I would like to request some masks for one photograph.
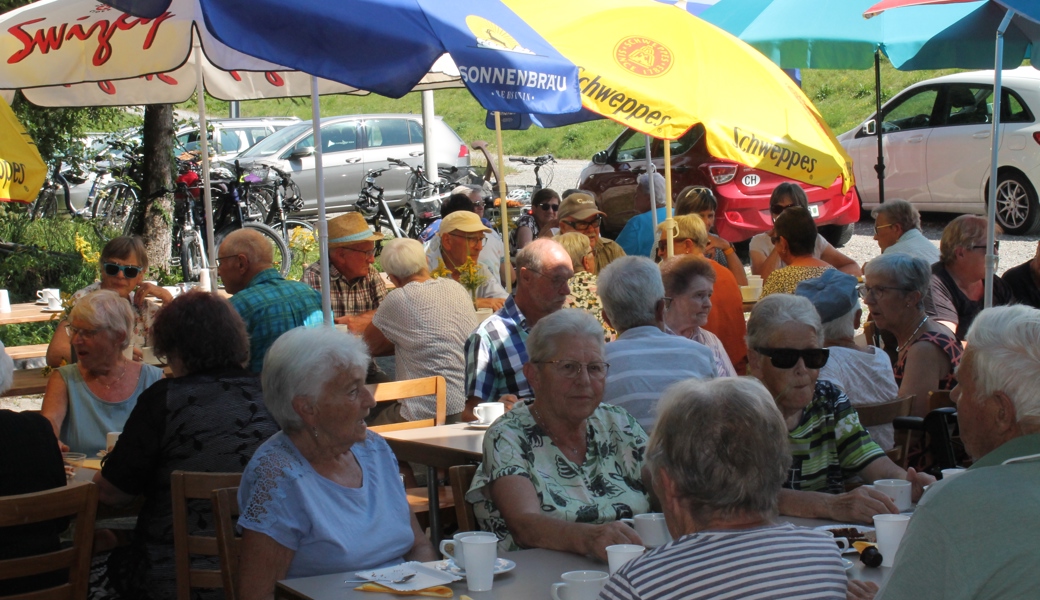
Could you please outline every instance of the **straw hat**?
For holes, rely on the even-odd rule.
[[[482,223],[480,218],[476,213],[465,210],[461,210],[452,213],[442,219],[439,231],[440,235],[445,235],[454,231],[459,231],[468,233],[479,232],[490,232],[491,230]]]
[[[334,248],[365,241],[377,241],[383,239],[383,234],[371,231],[363,216],[357,212],[349,212],[328,221],[329,248]]]
[[[560,206],[557,219],[562,220],[569,217],[582,221],[596,215],[604,215],[606,214],[599,210],[592,196],[584,193],[577,192],[569,195],[563,200]]]

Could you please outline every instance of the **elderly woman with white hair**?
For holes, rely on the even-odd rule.
[[[456,422],[465,405],[465,366],[464,345],[474,326],[475,313],[470,295],[463,286],[449,277],[431,278],[422,244],[415,239],[399,238],[385,243],[381,256],[381,265],[396,288],[384,298],[362,337],[374,356],[395,355],[396,374],[399,379],[413,379],[439,375],[445,377],[448,422]],[[383,404],[368,417],[370,425],[377,425],[426,419],[435,417],[435,399],[430,396]]]
[[[577,309],[563,309],[539,320],[525,341],[530,361],[522,369],[536,397],[518,403],[488,429],[483,442],[483,457],[466,498],[473,506],[481,528],[497,534],[501,551],[540,547],[606,559],[606,547],[615,544],[642,543],[637,533],[619,520],[650,511],[650,500],[641,475],[647,438],[640,424],[622,408],[601,403],[608,365],[605,361],[602,328],[590,314]]]
[[[671,298],[671,303],[666,312],[664,318],[666,327],[673,333],[700,343],[707,347],[713,354],[718,377],[735,377],[737,374],[722,342],[716,335],[704,328],[713,307],[712,296],[717,274],[709,259],[702,256],[686,255],[673,257],[661,263],[660,268],[666,296]]]
[[[673,541],[627,563],[612,576],[600,597],[609,600],[657,598],[665,588],[669,597],[691,600],[719,598],[738,591],[769,589],[768,597],[790,597],[824,599],[845,598],[847,580],[836,545],[827,534],[786,523],[776,524],[778,497],[790,463],[785,423],[768,392],[759,382],[746,378],[708,381],[687,380],[669,388],[659,406],[661,416],[648,445],[647,462],[656,495],[661,501],[667,525]]]
[[[329,328],[297,328],[282,335],[272,346],[265,358],[262,381],[265,406],[282,429],[256,451],[244,472],[238,495],[241,512],[238,525],[243,529],[239,597],[243,600],[271,599],[277,580],[385,567],[410,560],[433,561],[437,555],[409,509],[393,452],[382,438],[367,429],[364,419],[376,402],[364,384],[369,357],[361,340]]]
[[[59,368],[52,373],[46,387],[41,413],[50,420],[60,443],[73,451],[93,456],[107,447],[107,432],[121,431],[142,392],[164,376],[162,371],[156,367],[129,360],[126,356],[134,327],[135,317],[129,303],[114,291],[100,290],[84,295],[72,309],[65,328],[77,361]]]
[[[779,499],[780,513],[792,516],[870,523],[875,514],[899,512],[888,496],[866,486],[845,493],[845,482],[856,475],[867,484],[879,479],[906,479],[913,482],[913,499],[920,497],[924,486],[935,480],[929,475],[901,469],[891,461],[863,428],[846,394],[830,382],[818,379],[819,370],[828,361],[829,351],[822,347],[823,331],[819,315],[809,300],[799,296],[779,294],[762,299],[753,309],[748,324],[749,370],[770,392],[786,423],[792,454],[792,464]]]

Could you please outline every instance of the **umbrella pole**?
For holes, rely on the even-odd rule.
[[[676,230],[676,226],[672,216],[671,163],[670,140],[665,139],[663,144],[664,148],[664,165],[665,173],[664,177],[665,181],[666,211],[665,218],[666,232],[667,258],[674,256],[674,237]]]
[[[508,207],[506,197],[506,187],[503,175],[499,181],[500,215],[504,249],[505,260],[509,260],[510,252],[509,246],[508,213]],[[494,113],[497,149],[497,156],[499,164],[499,173],[504,174],[504,163],[503,144],[500,113],[496,110]],[[510,269],[505,269],[504,276],[505,289],[508,293],[512,293],[512,282]]]
[[[993,307],[993,282],[997,261],[997,257],[994,251],[996,210],[997,200],[998,166],[1000,123],[1002,87],[1002,71],[1004,34],[1015,14],[1014,10],[1009,9],[999,26],[996,33],[995,50],[995,71],[992,124],[991,170],[988,188],[986,266],[986,271],[984,285],[984,308]]]
[[[312,125],[315,147],[315,172],[317,196],[319,243],[319,251],[321,274],[321,302],[325,326],[333,326],[331,304],[330,271],[328,249],[329,244],[323,171],[323,163],[320,124],[320,107],[317,77],[311,76]]]
[[[645,137],[646,170],[648,178],[651,202],[651,216],[654,234],[658,231],[658,225],[656,199],[654,185],[654,181],[652,174],[656,171],[652,162],[651,151],[651,136],[647,134]],[[651,248],[650,258],[654,258],[656,245]]]
[[[432,182],[436,183],[439,179],[437,167],[436,157],[432,151],[434,131],[435,113],[433,90],[425,90],[421,92],[421,106],[423,126],[424,145],[424,167],[427,179]],[[413,218],[418,219],[418,214]]]
[[[208,146],[208,133],[205,102],[205,90],[204,86],[202,52],[200,44],[195,47],[196,83],[200,129],[199,139],[203,173],[203,195],[206,229],[205,234],[209,251],[206,260],[206,268],[211,291],[215,293],[218,289],[218,283],[216,274],[213,268],[214,263],[213,256],[217,255],[219,249],[215,248],[214,225],[210,184],[210,166]]]
[[[876,103],[876,109],[875,126],[876,130],[878,155],[875,169],[878,179],[878,184],[879,202],[883,204],[885,199],[884,190],[885,166],[883,152],[882,119],[880,65],[880,49],[875,49],[874,57],[875,79]]]

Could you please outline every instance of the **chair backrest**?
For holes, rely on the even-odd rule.
[[[372,426],[371,430],[378,432],[444,425],[446,418],[446,381],[441,375],[423,378],[392,382],[373,384],[368,386],[377,402],[386,402],[409,398],[434,395],[436,399],[435,418],[386,425]]]
[[[886,402],[878,404],[857,406],[856,410],[859,416],[860,423],[864,427],[868,427],[887,424],[891,424],[896,417],[909,416],[915,398],[914,394]]]
[[[191,555],[211,556],[215,557],[219,554],[216,537],[199,535],[188,535],[188,510],[187,501],[194,499],[210,501],[215,489],[239,486],[242,473],[214,473],[175,471],[171,474],[171,485],[175,563],[177,579],[177,600],[190,600],[190,588],[223,588],[223,581],[221,571],[216,569],[191,568]]]
[[[240,513],[237,499],[238,487],[215,489],[212,494],[217,544],[219,553],[225,600],[237,600],[238,564],[240,552],[241,538],[235,531],[235,522]]]
[[[95,519],[98,500],[98,488],[94,483],[85,482],[49,490],[0,498],[0,527],[33,524],[72,516],[76,518],[75,535],[72,547],[48,553],[12,559],[0,560],[0,581],[68,569],[68,582],[43,590],[15,596],[19,600],[79,600],[87,597]]]
[[[479,530],[472,505],[465,500],[465,494],[469,489],[476,472],[476,465],[460,465],[449,467],[449,478],[454,498],[459,531],[475,531]]]

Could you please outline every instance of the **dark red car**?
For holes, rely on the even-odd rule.
[[[707,150],[703,126],[696,125],[680,138],[671,142],[673,197],[689,185],[699,185],[711,188],[719,203],[716,215],[715,227],[719,235],[731,242],[742,242],[773,227],[769,211],[769,197],[775,186],[790,179],[775,174],[713,157]],[[637,175],[646,171],[645,136],[628,128],[607,149],[597,153],[580,175],[578,188],[595,192],[599,198],[601,209],[607,213],[603,226],[603,235],[615,238],[630,217],[634,215],[633,202]],[[837,247],[851,238],[853,224],[859,220],[859,199],[854,187],[844,194],[841,190],[841,179],[837,179],[828,189],[799,182],[808,196],[811,211],[823,236]],[[651,155],[658,171],[663,173],[663,141],[655,139],[651,143]]]

